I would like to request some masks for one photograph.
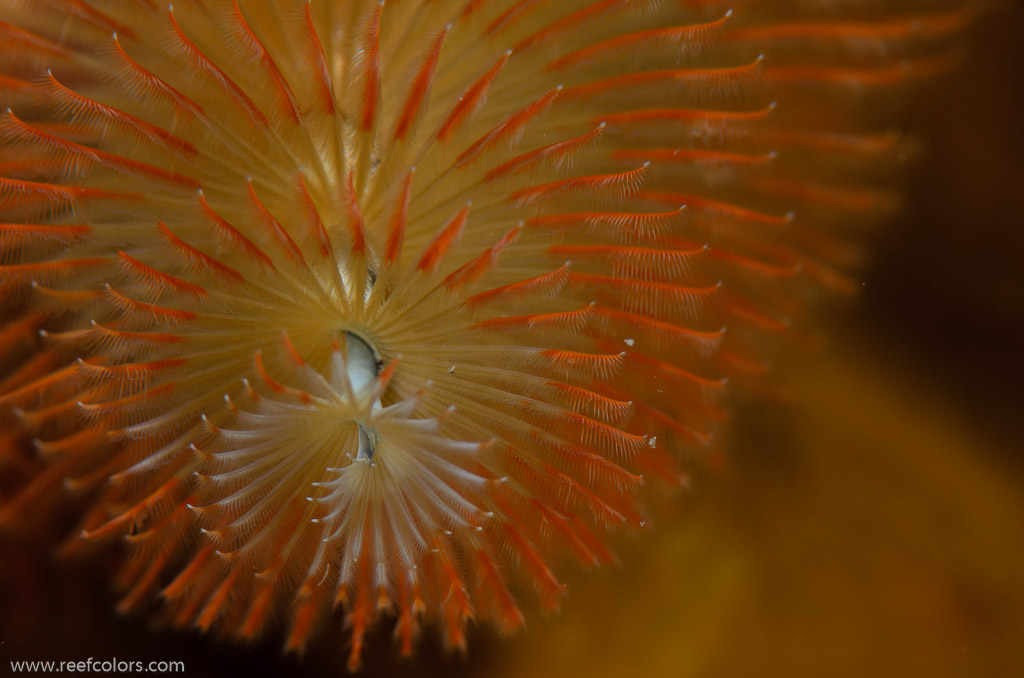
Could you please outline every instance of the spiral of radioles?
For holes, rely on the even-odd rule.
[[[951,65],[950,40],[974,19],[975,8],[960,2],[862,2],[605,0],[181,1],[168,8],[150,0],[7,2],[0,11],[0,389],[0,524],[17,530],[73,494],[90,499],[65,553],[117,540],[127,551],[116,581],[125,612],[157,599],[166,622],[248,639],[282,627],[286,648],[300,651],[333,610],[344,617],[355,669],[368,627],[391,618],[400,651],[408,655],[423,624],[435,626],[448,646],[464,649],[468,622],[492,623],[505,633],[522,626],[524,601],[554,610],[565,593],[559,571],[611,562],[610,533],[645,526],[652,489],[685,485],[690,467],[712,455],[732,389],[768,389],[772,359],[780,347],[806,345],[804,312],[822,293],[851,291],[864,227],[892,210],[891,170],[912,148],[871,105]]]

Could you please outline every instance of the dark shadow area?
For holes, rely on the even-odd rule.
[[[1019,120],[1024,101],[1024,43],[1018,38],[1024,25],[1024,7],[1016,3],[983,19],[963,68],[932,87],[913,103],[911,128],[926,142],[925,153],[910,171],[905,211],[900,220],[877,235],[874,261],[865,274],[865,292],[851,314],[857,324],[873,334],[909,348],[910,368],[936,387],[947,390],[981,433],[1000,435],[1009,443],[1002,447],[1024,471],[1021,413],[1024,409],[1024,239],[1024,209],[1021,202],[1024,181],[1024,129]]]

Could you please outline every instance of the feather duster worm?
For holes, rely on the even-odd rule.
[[[706,456],[727,410],[727,382],[758,385],[778,344],[794,341],[802,311],[822,289],[850,289],[857,231],[892,205],[885,172],[906,146],[856,109],[873,90],[891,91],[947,67],[949,37],[971,21],[973,9],[958,2],[838,2],[675,0],[362,0],[265,2],[183,0],[168,8],[148,0],[7,2],[0,17],[0,223],[2,481],[1,522],[14,529],[71,493],[91,498],[68,550],[117,539],[130,551],[117,578],[125,611],[159,596],[168,622],[247,639],[283,623],[287,649],[300,650],[333,609],[344,611],[355,669],[367,628],[387,616],[406,655],[423,623],[438,627],[449,646],[463,648],[471,619],[510,631],[522,625],[524,601],[555,609],[566,591],[559,574],[567,558],[585,568],[613,560],[606,535],[645,524],[644,487],[684,482],[688,465]]]

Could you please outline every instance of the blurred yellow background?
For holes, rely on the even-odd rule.
[[[906,369],[915,359],[867,337],[852,336],[795,385],[804,403],[749,412],[731,469],[707,478],[676,521],[662,521],[656,536],[629,551],[626,568],[574,586],[568,616],[534,625],[527,637],[512,641],[495,676],[566,677],[582,671],[588,676],[780,676],[1024,676],[1024,542],[1024,502],[1018,469],[999,458],[999,441],[988,432],[975,430],[951,400]]]

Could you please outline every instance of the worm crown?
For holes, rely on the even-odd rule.
[[[116,581],[126,611],[159,597],[165,621],[246,639],[283,626],[287,649],[300,651],[333,609],[344,615],[357,668],[365,631],[380,618],[392,618],[401,653],[408,654],[423,623],[438,627],[447,646],[464,649],[468,622],[492,623],[505,633],[524,625],[524,600],[554,611],[564,594],[565,560],[586,568],[613,560],[608,534],[645,525],[648,488],[685,483],[689,466],[714,451],[714,432],[727,416],[726,387],[762,388],[778,346],[800,342],[802,311],[824,290],[851,290],[858,230],[893,207],[883,171],[907,150],[903,139],[865,124],[856,110],[948,65],[945,45],[974,15],[958,2],[858,3],[740,2],[734,11],[714,0],[500,0],[304,1],[181,0],[168,8],[150,0],[9,0],[0,11],[0,407],[2,484],[16,489],[0,506],[0,523],[17,528],[70,492],[92,498],[68,550],[118,538],[129,551]]]

